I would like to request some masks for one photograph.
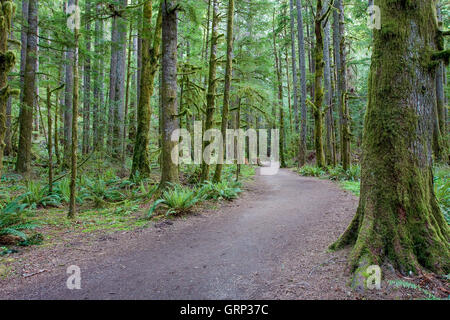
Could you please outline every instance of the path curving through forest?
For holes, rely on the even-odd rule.
[[[301,177],[289,170],[281,170],[276,176],[257,176],[241,199],[223,206],[218,210],[164,224],[144,230],[132,244],[116,243],[124,249],[112,254],[104,254],[93,261],[81,262],[81,290],[70,290],[66,288],[67,275],[65,266],[34,280],[0,294],[1,298],[50,299],[299,299],[310,299],[349,298],[353,295],[347,287],[348,276],[344,274],[346,252],[330,253],[327,248],[342,232],[350,221],[356,209],[357,199],[330,181]],[[76,265],[76,260],[67,262]]]

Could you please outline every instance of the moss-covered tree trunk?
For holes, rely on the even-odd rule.
[[[64,106],[64,146],[62,167],[66,169],[70,168],[71,151],[72,131],[72,127],[73,117],[72,113],[73,105],[73,68],[74,50],[71,44],[66,47],[65,62],[65,79]],[[67,3],[68,7],[75,4],[75,0],[68,0]]]
[[[295,133],[298,134],[299,132],[299,123],[298,100],[298,78],[296,62],[297,57],[296,56],[296,52],[295,29],[295,21],[294,4],[294,0],[289,0],[290,26],[291,48],[292,63],[293,83],[293,95],[294,103],[293,101],[294,117],[294,123]]]
[[[72,121],[72,130],[71,153],[71,169],[70,192],[70,197],[68,217],[72,219],[75,217],[76,211],[76,190],[77,168],[78,132],[78,126],[79,82],[79,41],[80,33],[77,27],[74,30],[74,45],[73,68],[73,78]],[[75,5],[78,6],[78,0],[75,0]]]
[[[317,1],[315,24],[315,30],[316,42],[314,58],[315,62],[315,78],[314,103],[312,104],[315,127],[314,135],[316,158],[316,165],[319,167],[325,167],[325,157],[323,143],[323,134],[324,114],[322,107],[324,96],[324,91],[322,82],[324,77],[324,66],[325,66],[323,53],[324,51],[324,37],[323,22],[326,21],[329,11],[323,13],[323,7],[322,0]]]
[[[149,176],[150,172],[150,159],[149,154],[150,132],[151,107],[150,102],[154,89],[154,80],[156,72],[158,69],[158,63],[160,55],[162,18],[162,12],[160,7],[156,24],[153,35],[151,24],[152,16],[152,1],[149,1],[144,4],[142,26],[141,44],[142,48],[140,84],[140,90],[137,114],[137,127],[136,138],[134,148],[133,163],[131,173],[132,178],[140,177],[145,178]]]
[[[330,44],[330,23],[326,22],[323,26],[324,32],[324,48],[323,52],[324,62],[324,77],[325,99],[325,111],[326,137],[326,150],[325,154],[326,160],[327,165],[334,165],[333,158],[334,160],[334,144],[333,135],[332,116],[333,112],[332,99],[333,94],[332,89],[331,77]],[[328,2],[325,2],[324,10],[328,10]]]
[[[233,59],[232,55],[233,51],[233,38],[234,16],[234,0],[229,0],[228,4],[227,23],[227,51],[226,66],[225,79],[224,96],[222,112],[222,118],[221,129],[223,140],[223,145],[222,152],[221,156],[222,162],[217,164],[216,169],[214,176],[214,182],[220,182],[221,178],[223,165],[223,161],[226,150],[226,132],[228,125],[230,98],[233,67]]]
[[[172,0],[164,0],[162,3],[162,58],[161,97],[161,125],[162,137],[161,180],[159,188],[161,190],[167,187],[169,183],[179,183],[179,171],[176,159],[172,159],[172,151],[178,141],[172,141],[171,138],[173,131],[179,128],[179,122],[177,108],[177,47],[178,31],[177,10],[176,1]]]
[[[347,81],[346,68],[345,35],[344,5],[342,0],[335,0],[334,5],[336,8],[333,13],[333,41],[336,75],[336,103],[339,114],[339,127],[341,163],[345,171],[350,168],[350,139],[351,135],[349,125],[350,119],[349,110],[347,104]]]
[[[441,61],[438,66],[436,74],[436,89],[437,101],[435,113],[436,113],[436,118],[434,135],[434,140],[435,156],[438,161],[443,160],[448,161],[447,157],[448,155],[448,142],[446,139],[447,136],[445,106],[445,86],[444,88],[445,68],[444,63],[445,62]],[[440,6],[438,1],[437,8],[438,26],[442,29],[442,18]]]
[[[33,112],[36,100],[35,91],[37,59],[37,41],[38,19],[38,0],[30,0],[28,8],[28,19],[27,42],[26,57],[23,92],[23,102],[20,109],[19,122],[20,129],[19,136],[19,145],[16,166],[16,170],[26,176],[28,176],[31,172],[31,150],[32,138]]]
[[[219,19],[218,0],[213,0],[212,4],[213,8],[213,14],[211,30],[211,47],[209,67],[208,87],[207,98],[206,115],[204,133],[213,128],[214,122],[213,124],[214,117],[217,86],[218,79],[216,75],[217,73],[217,47],[219,36],[219,25],[220,17]],[[210,168],[209,159],[205,159],[202,162],[202,167],[201,180],[204,181],[208,180],[209,176],[209,172]],[[211,141],[204,141],[203,146],[203,151],[210,145]]]
[[[13,2],[8,0],[1,0],[0,17],[0,176],[1,178],[3,163],[3,156],[5,145],[4,141],[6,132],[6,107],[11,91],[8,84],[8,74],[14,65],[15,61],[15,55],[10,51],[8,51],[8,38],[10,34],[12,20],[15,10],[15,6]]]
[[[344,4],[343,0],[338,0],[339,18],[339,28],[340,40],[339,47],[340,69],[338,72],[340,76],[339,84],[340,88],[340,95],[341,99],[340,106],[342,115],[341,138],[341,159],[344,170],[349,170],[351,163],[351,155],[350,146],[351,140],[350,117],[350,111],[348,107],[347,98],[347,62],[345,44],[345,19]]]
[[[47,107],[47,123],[48,127],[47,148],[49,158],[48,161],[48,177],[49,189],[49,193],[52,193],[53,181],[53,149],[52,130],[52,126],[51,105],[51,90],[49,85],[48,84],[46,89]]]
[[[104,28],[102,19],[96,19],[95,24],[95,31],[94,44],[96,56],[94,61],[95,77],[93,87],[93,95],[94,99],[93,104],[93,121],[96,125],[93,126],[93,133],[94,141],[93,146],[95,151],[99,151],[103,150],[104,134],[106,126],[106,115],[105,113],[106,109],[104,105],[104,95],[103,91],[104,86],[103,82],[104,74],[104,57],[101,56],[100,52],[102,52],[104,46],[103,41],[103,30]],[[97,6],[96,14],[99,14],[101,8]]]
[[[91,58],[89,54],[86,54],[84,58],[83,79],[83,109],[82,113],[83,117],[83,125],[82,148],[82,154],[85,155],[89,153],[91,149]],[[91,15],[91,5],[90,0],[85,0],[85,9],[86,13],[85,26],[85,48],[86,52],[91,53],[91,21],[90,23]]]
[[[433,109],[436,102],[435,76],[437,64],[431,60],[432,52],[440,49],[436,40],[439,34],[436,21],[435,1],[425,0],[410,1],[398,0],[379,0],[376,4],[381,8],[382,30],[374,30],[374,49],[369,80],[369,100],[364,129],[360,203],[356,215],[348,228],[340,239],[331,247],[335,249],[348,245],[354,246],[350,256],[350,266],[353,271],[371,264],[381,265],[385,259],[403,273],[418,271],[423,268],[442,273],[450,271],[449,228],[439,208],[433,191],[432,148]]]
[[[301,0],[296,0],[297,8],[297,21],[298,31],[299,53],[300,84],[301,90],[300,100],[301,116],[301,123],[299,145],[299,167],[303,167],[306,163],[307,143],[306,144],[307,136],[307,109],[306,104],[307,86],[306,63],[305,43],[304,38],[304,29],[303,24],[302,5]]]

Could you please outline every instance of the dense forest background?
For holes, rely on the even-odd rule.
[[[359,194],[360,167],[366,111],[369,103],[369,82],[375,30],[369,24],[372,1],[346,0],[325,1],[319,0],[207,0],[119,1],[2,0],[0,35],[1,66],[0,75],[0,137],[4,142],[0,151],[1,200],[0,234],[10,234],[32,243],[30,233],[38,243],[42,235],[29,232],[40,223],[63,223],[65,213],[74,218],[79,212],[84,228],[92,228],[97,215],[108,216],[106,224],[122,227],[126,219],[115,219],[140,209],[143,202],[154,200],[146,212],[152,217],[160,206],[166,206],[169,214],[189,212],[189,208],[205,198],[235,198],[241,191],[241,179],[252,175],[254,167],[250,165],[199,166],[195,165],[174,165],[168,158],[173,145],[167,131],[179,127],[192,131],[195,121],[202,121],[204,129],[248,128],[276,128],[280,130],[280,158],[282,167],[296,168],[302,174],[341,180],[344,186]],[[448,67],[443,60],[436,67],[436,109],[433,113],[433,158],[438,166],[435,170],[435,191],[444,214],[448,218],[449,199],[448,138],[448,98],[450,94]],[[438,3],[436,12],[442,31],[450,26],[449,3]],[[80,28],[76,28],[78,9],[80,13]],[[143,218],[132,223],[146,224]]]

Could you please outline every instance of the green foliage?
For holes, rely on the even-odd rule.
[[[27,191],[23,196],[23,203],[27,204],[31,208],[35,209],[39,206],[45,207],[50,206],[58,206],[61,201],[60,197],[56,194],[48,195],[48,187],[43,187],[39,181],[29,181],[26,186]]]
[[[427,298],[427,300],[442,300],[431,293],[431,292],[411,282],[406,281],[402,280],[388,280],[388,283],[393,286],[398,288],[402,288],[415,290],[420,292],[424,294]]]
[[[346,178],[346,173],[343,169],[343,167],[339,165],[340,166],[333,167],[329,167],[327,168],[328,174],[328,178],[331,180],[338,181],[347,179]]]
[[[359,165],[353,165],[347,170],[345,180],[354,181],[359,181],[360,179],[361,174],[361,170]]]
[[[221,199],[230,200],[236,199],[242,191],[240,182],[224,180],[218,183],[214,183],[207,181],[199,188],[198,193],[202,198],[206,199],[221,200]]]
[[[446,220],[449,225],[450,223],[450,167],[447,166],[443,167],[439,167],[435,168],[434,186],[435,190],[436,197]]]
[[[358,196],[360,195],[360,182],[358,181],[341,181],[340,184],[342,188],[351,192],[355,195]]]
[[[25,246],[38,245],[42,244],[42,243],[44,239],[43,235],[41,233],[37,233],[23,240],[18,243],[19,246]]]
[[[176,215],[185,214],[189,212],[197,202],[201,201],[202,199],[198,194],[197,196],[196,191],[184,186],[178,185],[172,185],[171,188],[163,192],[161,198],[156,201],[148,212],[147,216],[151,217],[156,209],[160,206],[167,207],[166,216],[172,215]]]
[[[298,170],[298,173],[303,176],[320,177],[325,175],[325,171],[322,169],[316,166],[305,165]]]
[[[26,218],[26,212],[25,210],[28,205],[21,202],[21,198],[14,201],[10,202],[7,206],[0,211],[0,235],[10,235],[17,236],[24,240],[28,238],[24,231],[34,229],[37,225],[34,223],[29,222]]]
[[[360,170],[360,166],[356,165],[353,165],[345,172],[342,167],[343,166],[329,167],[325,170],[315,166],[305,165],[298,170],[298,173],[303,176],[322,177],[332,180],[339,181],[352,181],[356,182],[360,180],[360,176],[361,172]]]
[[[68,203],[69,203],[70,199],[70,180],[67,178],[65,178],[55,183],[53,191],[54,191],[54,194],[57,194],[63,202]]]

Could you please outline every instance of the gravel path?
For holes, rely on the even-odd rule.
[[[13,299],[239,299],[342,299],[355,298],[347,286],[348,276],[344,274],[346,250],[336,253],[327,253],[327,248],[342,232],[350,221],[356,209],[357,199],[329,181],[301,177],[288,170],[281,170],[277,176],[257,176],[243,197],[236,201],[222,206],[219,210],[185,218],[144,230],[129,240],[119,238],[105,245],[104,249],[84,254],[87,258],[83,260],[78,251],[72,262],[69,257],[59,268],[23,280],[19,283],[11,283],[0,291],[0,298]],[[66,267],[71,264],[81,266],[81,290],[70,290],[66,288]]]

